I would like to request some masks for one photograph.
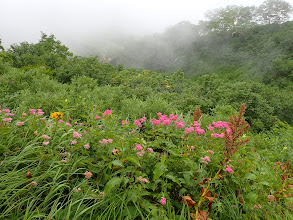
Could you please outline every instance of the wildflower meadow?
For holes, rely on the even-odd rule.
[[[280,86],[254,81],[228,80],[216,74],[211,74],[186,78],[182,69],[170,74],[140,69],[125,69],[122,65],[112,66],[93,57],[86,58],[74,56],[54,37],[43,34],[40,42],[36,44],[22,43],[0,53],[0,219],[49,219],[53,220],[124,219],[154,219],[195,219],[199,220],[220,219],[248,220],[253,219],[293,219],[293,168],[292,163],[293,151],[292,102],[293,95],[289,79]]]

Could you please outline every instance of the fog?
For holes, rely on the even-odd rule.
[[[40,39],[41,31],[47,34],[54,34],[57,39],[67,46],[74,52],[82,51],[85,44],[88,48],[94,40],[101,43],[105,40],[118,39],[122,36],[140,36],[148,34],[163,32],[167,28],[182,21],[188,21],[195,24],[200,20],[204,19],[204,13],[209,10],[230,5],[259,6],[264,0],[209,0],[202,1],[190,0],[0,0],[0,39],[2,39],[2,44],[6,49],[12,44],[26,41],[30,43],[36,43]],[[287,1],[292,3],[293,0]]]

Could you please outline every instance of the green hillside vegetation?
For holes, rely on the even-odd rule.
[[[25,42],[13,45],[6,52],[0,44],[0,219],[204,219],[293,219],[293,168],[291,159],[293,155],[293,59],[292,22],[287,20],[286,13],[276,17],[264,16],[268,2],[280,2],[280,7],[286,5],[284,1],[265,1],[260,8],[229,7],[210,13],[210,20],[195,26],[187,22],[183,22],[166,31],[162,36],[156,36],[162,42],[172,42],[172,49],[163,44],[165,50],[161,50],[151,42],[152,48],[140,43],[141,54],[133,47],[129,46],[129,52],[134,52],[130,58],[124,50],[118,51],[115,66],[96,57],[76,56],[52,35],[42,33],[40,41],[34,44]],[[213,20],[215,14],[220,18],[219,13],[230,11],[241,14],[245,8],[248,19],[236,23],[228,20]],[[137,62],[133,58],[141,58],[139,65],[152,65],[147,68],[125,68],[119,61],[119,52],[129,64]],[[148,47],[153,56],[142,49]],[[160,58],[160,53],[170,54]],[[189,42],[196,32],[197,37]]]

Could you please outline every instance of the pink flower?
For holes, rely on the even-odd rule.
[[[159,120],[155,119],[151,119],[151,123],[153,123],[154,125],[158,125],[162,122]]]
[[[38,117],[43,115],[45,113],[41,111],[38,111],[37,115],[36,116]]]
[[[232,173],[234,172],[229,165],[225,165],[228,167],[223,171],[227,172]]]
[[[29,110],[31,115],[35,115],[37,110],[35,109],[31,109]]]
[[[66,156],[67,154],[67,152],[64,152],[59,154],[62,156]]]
[[[163,113],[159,112],[156,114],[160,117],[163,115],[161,114]]]
[[[215,153],[211,150],[206,151],[210,154],[214,154]]]
[[[126,125],[128,125],[130,123],[126,120],[124,120],[121,122],[123,126]]]
[[[137,144],[135,148],[137,150],[143,150],[142,146],[139,144]]]
[[[178,128],[183,128],[184,126],[184,121],[178,122],[179,121],[174,121],[174,124],[178,125],[175,127]]]
[[[108,140],[107,139],[103,139],[99,141],[101,144],[107,144],[108,142]]]
[[[80,187],[75,189],[74,188],[74,192],[76,192],[76,193],[80,191],[82,189]]]
[[[131,134],[135,132],[134,131],[130,131]]]
[[[102,127],[102,125],[98,125],[98,129],[101,129]]]
[[[111,143],[114,141],[112,139],[108,139],[108,142]]]
[[[190,146],[190,149],[193,150],[196,148],[194,146]]]
[[[118,150],[114,148],[112,151],[112,153],[116,153]]]
[[[69,123],[67,123],[65,124],[69,127],[71,127],[73,126]]]
[[[74,145],[78,142],[76,140],[72,140],[71,143],[71,145]]]
[[[67,119],[70,121],[72,121],[72,118]]]
[[[68,159],[66,158],[64,159],[62,159],[61,162],[68,162]]]
[[[12,113],[6,113],[6,116],[14,116],[14,114]]]
[[[107,109],[103,114],[103,116],[106,116],[112,114],[112,110]]]
[[[60,123],[64,123],[64,121],[62,120],[57,121]]]
[[[73,133],[74,138],[76,138],[77,139],[82,137],[82,135],[75,131]]]
[[[180,116],[176,115],[174,116],[175,115],[171,114],[170,113],[169,118],[172,120],[178,120],[176,119]]]
[[[96,106],[98,105],[93,105],[94,108],[98,107]]]
[[[85,130],[83,130],[84,134],[85,134],[89,133]]]
[[[35,131],[34,134],[35,135],[37,136],[38,135],[38,131]]]
[[[49,143],[49,141],[45,142],[43,142],[43,145],[47,146]]]
[[[140,157],[142,157],[145,152],[143,149],[142,151],[138,152],[137,151],[137,156]]]
[[[142,176],[139,176],[137,179],[141,182],[148,183],[149,182],[146,178],[142,178]]]
[[[210,157],[209,156],[205,156],[204,159],[209,162],[211,162]]]
[[[90,145],[83,145],[83,146],[85,149],[89,149],[90,147]]]
[[[24,116],[29,116],[25,113],[21,114]]]
[[[165,119],[162,123],[162,125],[170,125],[171,121],[170,119]]]
[[[94,116],[96,117],[94,119],[98,120],[102,118],[98,116]]]
[[[36,181],[32,181],[31,184],[35,186],[37,186],[37,182]]]
[[[135,120],[135,125],[139,128],[143,127],[142,126],[140,121],[139,120]]]
[[[76,121],[73,123],[77,125],[79,123]]]
[[[154,153],[153,149],[151,148],[149,148],[147,149],[149,153]]]
[[[160,203],[163,205],[167,204],[166,203],[166,198],[162,197],[161,198]]]
[[[47,140],[51,138],[47,135],[42,135],[43,139]]]
[[[213,128],[210,124],[208,127],[208,130],[212,130],[210,131],[214,130],[214,126]]]
[[[4,122],[10,122],[14,119],[10,118],[6,118],[2,119]]]
[[[201,157],[202,163],[208,164],[208,162],[211,162],[210,157],[208,156],[203,157],[205,158]]]
[[[141,118],[140,121],[141,123],[145,122],[147,118],[145,117]]]
[[[89,179],[92,175],[92,173],[88,171],[87,171],[83,174],[85,175],[85,179]]]
[[[199,134],[201,134],[205,133],[205,130],[203,129],[198,128],[200,127],[195,127],[195,132]]]
[[[10,110],[8,109],[3,109],[2,111],[5,113],[10,113]]]
[[[24,125],[24,122],[17,122],[16,124],[17,126],[21,126]]]

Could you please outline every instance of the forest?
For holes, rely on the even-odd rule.
[[[0,45],[0,219],[195,219],[199,220],[222,219],[292,219],[293,201],[293,92],[293,21],[289,21],[292,7],[288,2],[277,0],[267,0],[259,7],[230,6],[207,12],[207,20],[195,25],[185,21],[168,28],[165,32],[139,39],[117,42],[113,41],[111,47],[105,48],[93,43],[90,53],[98,56],[77,56],[53,35],[42,33],[38,43],[24,42],[12,45],[6,50]]]

